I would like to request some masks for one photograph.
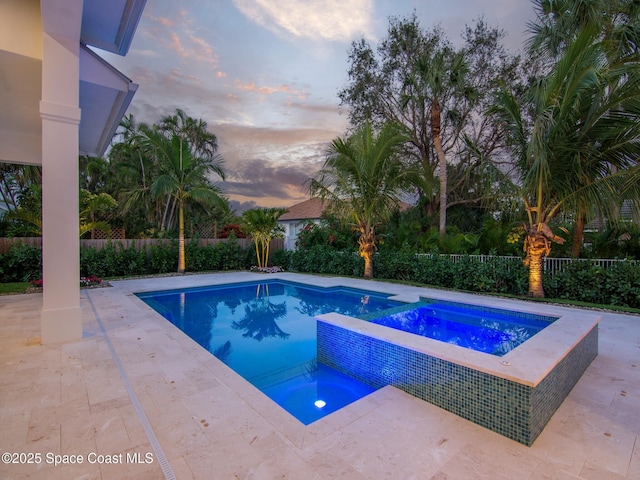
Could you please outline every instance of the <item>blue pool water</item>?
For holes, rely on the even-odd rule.
[[[536,334],[558,318],[552,317],[521,313],[498,309],[424,299],[422,304],[395,313],[368,316],[371,322],[449,343],[498,356],[502,356]]]
[[[387,299],[388,295],[342,287],[322,289],[296,283],[274,280],[262,282],[245,283],[181,290],[141,293],[137,296],[294,416],[304,424],[308,424],[372,392],[374,389],[348,376],[316,362],[316,323],[314,316],[335,311],[356,318],[404,305]]]

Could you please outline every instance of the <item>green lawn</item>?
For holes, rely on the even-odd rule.
[[[24,293],[30,286],[30,282],[18,282],[14,283],[0,283],[0,295],[4,294],[19,293]]]

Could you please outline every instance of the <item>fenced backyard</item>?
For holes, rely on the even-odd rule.
[[[129,249],[133,246],[137,250],[144,250],[148,251],[151,246],[166,245],[171,245],[176,239],[122,239],[118,240],[98,239],[80,239],[80,249],[94,249],[99,251],[112,244],[117,249]],[[552,275],[562,271],[569,265],[575,262],[587,262],[605,269],[622,262],[637,265],[638,260],[618,259],[588,259],[554,258],[544,258],[544,271]],[[470,261],[484,263],[501,259],[508,263],[512,262],[516,263],[522,262],[522,258],[517,256],[440,254],[440,257],[448,257],[454,264],[463,261]],[[13,237],[11,238],[0,238],[0,254],[6,254],[12,245],[21,243],[42,249],[42,237]],[[212,238],[201,238],[196,240],[199,247],[229,242],[228,239]],[[270,245],[271,253],[284,248],[284,239],[273,239]],[[252,247],[252,239],[241,238],[235,240],[241,249]],[[194,242],[190,239],[186,239],[184,243],[189,244]],[[433,254],[418,254],[418,256],[428,257]]]
[[[622,262],[636,265],[639,261],[624,259],[584,259],[562,258],[554,258],[548,257],[544,259],[544,271],[553,275],[564,270],[566,266],[570,265],[575,262],[587,262],[605,269]],[[515,256],[474,255],[460,255],[452,254],[447,256],[455,263],[464,259],[468,259],[482,263],[499,259],[503,259],[508,262],[521,262],[523,258]]]
[[[80,239],[80,249],[87,249],[92,248],[99,251],[110,245],[114,246],[118,249],[128,249],[134,246],[136,250],[148,250],[150,246],[165,245],[170,245],[178,240],[172,239],[121,239],[117,240],[99,239]],[[0,254],[6,254],[13,244],[22,243],[34,247],[42,249],[42,237],[13,237],[11,238],[0,238]],[[216,245],[220,243],[227,243],[228,239],[201,238],[197,240],[198,246]],[[252,240],[244,238],[235,239],[241,249],[249,248],[252,244]],[[283,239],[273,239],[271,245],[271,250],[278,250],[284,248],[284,243]],[[186,244],[192,243],[192,239],[185,239]]]
[[[421,254],[385,249],[374,256],[374,273],[377,278],[404,281],[444,288],[481,293],[493,293],[523,296],[527,294],[528,274],[520,256]],[[544,291],[551,298],[566,299],[606,305],[618,305],[640,309],[640,264],[637,260],[547,258],[545,262]],[[99,240],[80,240],[80,275],[107,278],[175,272],[178,255],[178,245],[176,239],[149,239]],[[363,262],[354,251],[339,251],[327,245],[321,245],[297,251],[285,251],[282,239],[275,239],[271,245],[271,264],[295,272],[362,277]],[[186,270],[192,272],[246,270],[256,266],[256,255],[251,239],[186,239]],[[25,282],[42,279],[42,238],[0,238],[0,282]]]

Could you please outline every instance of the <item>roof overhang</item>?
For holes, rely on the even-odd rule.
[[[102,156],[105,151],[137,88],[129,79],[83,45],[94,46],[123,56],[128,50],[147,0],[83,0],[82,23],[79,33],[74,27],[69,9],[78,4],[73,0],[19,0],[4,4],[0,21],[0,104],[0,162],[41,164],[42,124],[39,107],[42,96],[42,54],[43,30],[56,37],[80,43],[79,61],[80,65],[79,106],[81,110],[79,151],[81,155]]]
[[[138,86],[100,57],[84,46],[80,48],[80,95],[79,104],[81,111],[79,154],[89,156],[102,156],[107,148],[138,87]]]
[[[82,43],[113,53],[123,56],[127,54],[147,0],[84,0],[83,5],[81,36]]]

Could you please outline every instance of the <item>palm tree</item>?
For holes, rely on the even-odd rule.
[[[441,132],[443,105],[452,97],[456,97],[462,100],[463,97],[472,97],[472,92],[465,86],[465,79],[468,69],[463,53],[446,47],[436,51],[433,55],[423,54],[418,60],[416,68],[419,77],[417,81],[419,88],[429,104],[429,124],[431,135],[438,159],[440,199],[439,204],[439,235],[442,240],[446,232],[446,220],[448,191],[447,182],[447,161],[442,141]],[[452,110],[445,112],[453,118],[457,116],[456,112]]]
[[[188,140],[195,154],[200,157],[210,160],[215,158],[218,147],[216,135],[207,130],[207,122],[201,119],[195,119],[189,116],[181,109],[176,109],[175,114],[163,117],[158,125],[159,130],[169,136],[176,134]]]
[[[375,134],[370,123],[367,122],[347,138],[338,138],[333,140],[323,167],[310,182],[310,193],[323,199],[345,217],[356,231],[360,234],[358,242],[358,253],[365,261],[364,278],[373,278],[372,258],[376,248],[377,234],[376,229],[389,220],[392,214],[398,207],[400,200],[399,195],[412,179],[413,173],[403,165],[398,157],[398,151],[407,138],[399,133],[397,127],[390,124],[383,126],[379,133]]]
[[[602,95],[609,98],[596,104],[594,110],[584,109],[583,125],[591,126],[595,120],[605,117],[609,113],[598,107],[620,104],[616,112],[617,118],[612,120],[619,124],[622,120],[619,113],[625,103],[628,107],[629,82],[633,77],[628,77],[629,71],[636,71],[639,59],[640,25],[640,3],[632,0],[535,0],[534,5],[537,15],[536,20],[528,25],[532,36],[528,43],[531,54],[544,60],[559,60],[585,31],[593,32],[592,41],[599,44],[599,56],[604,65]],[[624,150],[621,156],[619,141],[612,142],[618,151],[614,155],[604,147],[593,148],[600,139],[574,129],[574,135],[567,136],[567,144],[572,143],[572,150],[582,150],[582,156],[574,155],[574,163],[581,166],[574,176],[577,189],[593,181],[604,171],[614,168],[625,169],[634,153],[628,151],[629,142],[622,142]],[[584,233],[584,227],[589,217],[597,214],[585,198],[579,198],[575,205],[572,251],[573,258],[580,255]],[[630,121],[628,133],[634,132],[632,111]]]
[[[19,205],[19,197],[24,192],[32,185],[41,185],[41,167],[34,165],[23,165],[0,162],[0,201],[8,211],[16,209]]]
[[[241,219],[241,227],[244,232],[252,238],[255,246],[258,268],[262,268],[267,267],[269,256],[269,249],[270,243],[273,238],[282,238],[284,235],[284,228],[278,224],[278,218],[287,211],[283,208],[255,208],[243,212]]]
[[[609,58],[618,60],[638,55],[640,44],[640,3],[635,0],[534,0],[534,10],[536,14],[536,19],[528,24],[529,30],[532,35],[528,43],[530,52],[538,52],[555,57],[559,56],[577,37],[580,31],[586,28],[595,28],[604,44]]]
[[[107,221],[95,220],[95,214],[102,211],[106,211],[117,207],[117,201],[107,193],[103,193],[96,195],[86,190],[81,189],[79,203],[79,237],[81,238],[86,234],[95,230],[99,230],[108,236],[111,234],[111,227]],[[42,236],[42,190],[40,184],[32,184],[29,188],[29,201],[24,203],[28,205],[21,205],[6,214],[7,220],[16,220],[28,224],[27,231],[31,234],[38,236]]]
[[[150,186],[150,192],[153,198],[172,198],[178,209],[179,249],[178,268],[178,273],[185,273],[184,225],[184,212],[186,204],[192,201],[206,207],[224,204],[219,186],[210,182],[209,175],[214,173],[224,179],[224,173],[221,166],[221,159],[216,156],[213,162],[197,156],[188,140],[177,134],[172,134],[169,138],[157,130],[148,128],[143,130],[142,144],[148,153],[152,155],[157,159],[161,172],[153,181]],[[136,202],[137,198],[145,192],[138,190],[129,197],[129,205]]]
[[[523,201],[527,212],[524,248],[526,254],[525,263],[529,269],[529,295],[543,298],[542,275],[543,258],[550,253],[552,243],[564,243],[565,239],[555,234],[549,224],[561,212],[578,212],[586,206],[592,206],[614,218],[614,213],[622,198],[640,199],[640,190],[638,161],[640,150],[637,140],[640,136],[640,96],[638,86],[639,72],[635,69],[619,68],[609,64],[603,44],[595,39],[593,30],[587,29],[580,32],[565,50],[547,77],[529,89],[527,103],[532,112],[530,121],[526,122],[519,103],[511,93],[503,93],[493,111],[504,125],[512,143]],[[621,74],[627,81],[618,81]]]

